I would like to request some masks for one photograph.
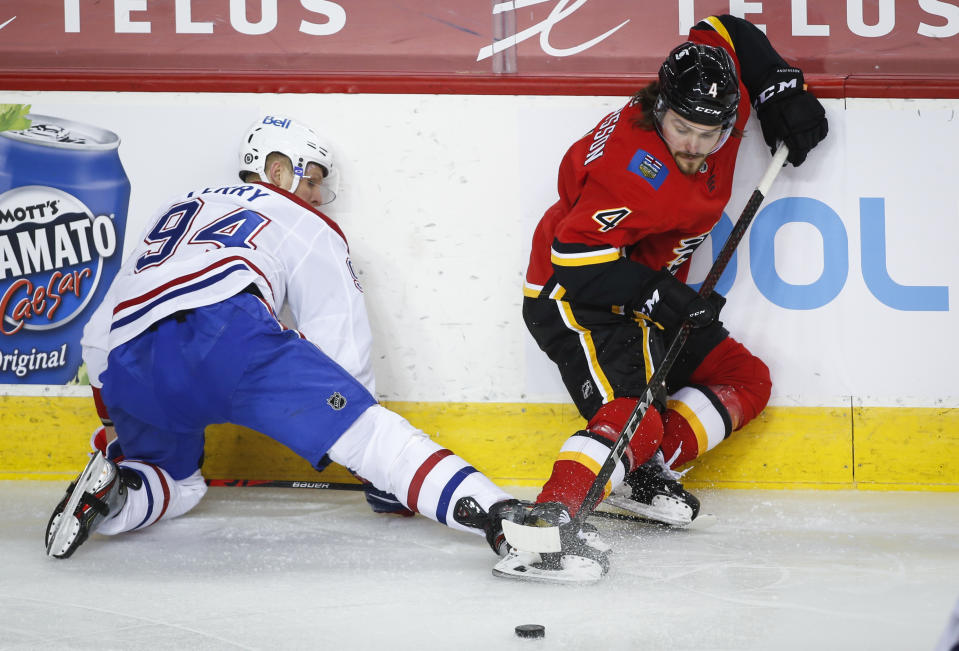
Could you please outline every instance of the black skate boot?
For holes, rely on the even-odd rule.
[[[625,481],[606,498],[604,502],[654,522],[677,527],[687,526],[699,515],[700,503],[696,497],[684,489],[680,481],[681,474],[671,470],[665,461],[661,451],[657,451],[650,460],[626,475]]]
[[[115,463],[107,459],[100,452],[92,454],[86,467],[68,488],[64,497],[55,509],[47,525],[45,539],[47,555],[57,558],[68,558],[100,525],[104,520],[118,513],[126,501],[128,487],[137,488],[142,483],[136,474],[126,469],[119,469]]]
[[[510,551],[503,532],[502,523],[503,518],[512,519],[520,516],[514,515],[521,507],[522,502],[513,498],[493,504],[488,514],[471,496],[459,499],[454,509],[453,517],[456,522],[465,526],[483,530],[489,545],[498,556],[504,556]]]

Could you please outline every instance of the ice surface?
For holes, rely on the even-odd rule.
[[[421,517],[374,516],[357,493],[287,489],[215,488],[191,514],[141,531],[111,538],[95,535],[67,561],[46,558],[41,533],[65,483],[7,481],[0,484],[0,649],[365,649],[400,650],[695,649],[765,650],[808,649],[933,650],[959,594],[959,493],[703,491],[704,510],[717,515],[716,525],[699,531],[666,531],[624,522],[593,520],[614,548],[611,572],[600,584],[574,587],[521,583],[492,577],[495,558],[482,538],[448,529]],[[545,640],[524,640],[513,635],[516,624],[545,624]]]

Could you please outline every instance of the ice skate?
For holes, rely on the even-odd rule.
[[[485,531],[487,541],[493,551],[499,556],[505,556],[509,550],[506,542],[501,523],[504,514],[509,514],[522,503],[515,499],[507,500],[493,505],[488,513],[471,497],[465,497],[458,500],[453,513],[454,520],[462,525]]]
[[[86,467],[68,488],[64,497],[55,509],[47,525],[45,540],[47,555],[57,558],[67,558],[95,531],[104,520],[116,514],[126,501],[128,481],[122,479],[117,465],[98,452],[93,454]]]
[[[505,556],[493,568],[494,576],[530,581],[557,583],[582,583],[599,581],[609,570],[608,556],[611,550],[592,525],[586,524],[575,531],[567,507],[556,502],[539,504],[517,500],[508,500],[493,505],[487,515],[471,498],[463,498],[457,505],[454,517],[462,524],[484,529],[489,544],[498,555]]]
[[[609,571],[609,556],[611,549],[601,538],[597,530],[591,525],[585,524],[577,531],[572,530],[575,525],[559,525],[559,535],[561,543],[561,550],[557,552],[545,552],[525,551],[517,547],[510,547],[506,556],[496,564],[493,570],[494,576],[536,582],[574,584],[598,582]]]
[[[603,503],[624,510],[648,521],[675,527],[687,527],[699,516],[700,502],[696,497],[684,489],[680,481],[681,474],[671,470],[660,450],[651,459],[627,475],[623,484],[613,490]]]

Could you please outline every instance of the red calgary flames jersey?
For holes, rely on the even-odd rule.
[[[654,271],[666,267],[685,281],[691,255],[718,221],[729,199],[740,138],[732,137],[716,152],[708,157],[699,172],[688,177],[679,170],[658,132],[633,125],[641,116],[640,104],[632,100],[621,109],[610,113],[589,133],[571,146],[561,162],[558,182],[559,200],[546,212],[535,230],[524,292],[527,297],[553,298],[602,305],[625,305],[633,300],[646,269],[639,271],[634,262]],[[740,68],[734,49],[722,33],[709,28],[706,21],[690,32],[690,40],[726,49]],[[740,80],[741,97],[736,127],[742,130],[749,115],[748,95]],[[586,279],[574,287],[564,286],[559,277]]]

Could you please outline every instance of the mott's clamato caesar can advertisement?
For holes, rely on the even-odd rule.
[[[83,327],[106,292],[120,265],[131,186],[118,156],[119,139],[115,132],[57,117],[27,113],[11,128],[0,131],[0,384],[67,384],[76,380],[82,364],[81,339]]]

